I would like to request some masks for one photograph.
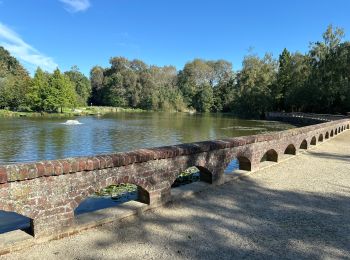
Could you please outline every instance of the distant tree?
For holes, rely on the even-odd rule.
[[[30,78],[28,73],[16,58],[12,57],[9,52],[0,46],[0,107],[4,108],[7,107],[13,110],[26,109],[26,95],[28,91],[28,87],[30,82]]]
[[[82,106],[86,106],[91,95],[91,85],[90,81],[85,75],[80,72],[78,67],[77,66],[73,66],[69,71],[65,72],[65,76],[66,74],[70,80],[74,85],[75,91],[77,95],[77,104]]]
[[[279,57],[279,64],[277,76],[277,81],[272,90],[272,94],[274,101],[274,110],[285,110],[285,101],[286,91],[291,88],[293,87],[292,84],[292,61],[291,53],[285,48]]]
[[[53,104],[57,109],[60,108],[61,113],[63,112],[63,108],[66,107],[74,107],[76,104],[76,95],[74,85],[67,76],[61,73],[59,69],[56,69],[53,73],[49,80],[49,84],[50,86],[51,92],[48,98],[49,103]]]
[[[232,100],[232,83],[233,75],[231,63],[223,60],[211,61],[207,61],[199,59],[196,59],[191,62],[187,63],[182,71],[179,72],[178,81],[179,88],[183,94],[185,102],[198,111],[202,112],[217,111],[227,107],[227,106]],[[224,93],[229,93],[228,97],[223,98]]]
[[[104,70],[102,67],[96,66],[91,69],[90,74],[90,79],[92,91],[91,93],[90,102],[94,104],[95,105],[102,105],[107,103],[105,102],[107,89],[104,83]]]
[[[41,112],[46,110],[45,104],[47,99],[50,94],[49,83],[49,79],[50,75],[49,74],[44,72],[40,67],[38,67],[35,73],[30,85],[30,89],[27,95],[28,105],[32,110]]]
[[[342,40],[344,36],[344,31],[340,28],[334,28],[330,24],[323,35],[323,41],[319,42],[319,41],[312,44],[309,54],[311,58],[312,70],[310,77],[309,88],[311,89],[310,94],[310,98],[313,102],[307,106],[307,111],[327,113],[344,112],[339,104],[343,103],[346,98],[346,88],[341,82],[343,76],[348,77],[345,73],[339,73],[347,67],[343,67],[339,70],[340,66],[346,66],[345,63],[340,60],[342,55],[341,52]]]
[[[273,98],[271,93],[276,83],[277,63],[270,54],[266,54],[262,59],[255,55],[249,55],[244,58],[242,70],[237,74],[237,82],[238,94],[236,98],[236,102],[233,106],[233,109],[240,114],[250,117],[259,117],[263,116],[265,112],[271,110]]]

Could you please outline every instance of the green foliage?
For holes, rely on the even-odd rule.
[[[62,113],[63,107],[75,107],[76,105],[76,95],[74,83],[70,81],[69,77],[61,73],[59,69],[56,69],[50,78],[49,81],[50,88],[51,94],[48,99],[48,102],[53,109],[56,110],[59,108]]]
[[[9,54],[9,52],[0,46],[0,108],[9,108],[13,110],[25,109],[26,99],[26,95],[28,91],[28,87],[30,80],[28,73],[16,59]]]
[[[233,81],[232,82],[233,77],[232,64],[223,60],[211,61],[207,61],[199,59],[196,59],[191,62],[187,63],[182,71],[179,72],[178,81],[179,87],[183,94],[185,102],[191,107],[201,112],[220,111],[225,107],[225,109],[232,100],[228,100],[233,97],[231,88]],[[229,95],[222,99],[222,95],[226,93]]]
[[[65,72],[65,74],[70,80],[74,85],[74,87],[77,97],[77,104],[80,106],[86,106],[90,97],[91,93],[91,85],[90,81],[85,75],[80,72],[77,66],[73,66],[70,71]]]
[[[160,67],[156,66],[150,66],[139,60],[131,60],[121,57],[115,57],[110,60],[111,67],[103,69],[97,66],[92,69],[90,73],[92,89],[91,103],[98,105],[105,105],[123,107],[140,108],[150,110],[165,110],[169,111],[173,110],[180,111],[186,108],[182,95],[176,85],[177,72],[175,67],[169,66]]]
[[[266,54],[262,59],[255,55],[249,55],[244,58],[242,70],[237,74],[237,86],[238,90],[235,102],[232,109],[243,115],[251,117],[256,117],[263,116],[264,113],[272,109],[272,99],[273,101],[272,91],[275,87],[276,81],[277,64],[270,54]]]

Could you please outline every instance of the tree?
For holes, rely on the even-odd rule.
[[[264,116],[264,113],[269,111],[272,107],[272,98],[271,91],[276,83],[277,63],[270,54],[266,54],[262,59],[255,55],[249,55],[244,58],[242,69],[237,76],[237,86],[238,90],[235,104],[233,104],[233,109],[240,114],[250,117],[259,117]]]
[[[61,73],[59,69],[56,69],[53,73],[49,80],[50,89],[50,93],[48,97],[47,102],[51,105],[52,105],[51,109],[57,108],[56,109],[60,108],[61,114],[63,111],[63,107],[74,107],[76,104],[76,96],[74,88],[74,85],[67,76]]]
[[[277,110],[282,111],[280,110],[285,110],[285,101],[286,91],[290,89],[292,86],[292,60],[291,53],[285,48],[282,53],[279,57],[279,66],[277,76],[277,81],[272,90],[272,94],[274,98],[274,109]]]
[[[106,99],[105,96],[107,91],[104,82],[104,70],[102,67],[96,66],[91,69],[90,74],[90,78],[91,86],[92,90],[90,100],[91,103],[97,105],[101,105],[105,103],[104,100]]]
[[[178,78],[178,85],[184,97],[185,102],[190,106],[201,112],[208,112],[214,110],[221,110],[224,106],[226,107],[232,100],[232,88],[231,88],[233,80],[232,63],[223,60],[211,61],[207,61],[199,59],[196,59],[191,62],[187,63],[182,71],[180,71]],[[229,93],[229,100],[225,100],[225,104],[223,104],[223,93]]]
[[[28,91],[28,87],[30,82],[30,78],[28,72],[24,68],[17,60],[17,59],[11,56],[9,52],[0,46],[0,103],[1,108],[7,107],[14,110],[26,109],[26,96]]]
[[[80,72],[78,67],[77,66],[73,66],[70,71],[65,72],[65,76],[66,74],[70,80],[74,85],[75,91],[77,95],[77,101],[78,105],[85,106],[86,106],[90,97],[91,93],[91,85],[90,81],[85,75]]]
[[[42,112],[46,110],[45,103],[46,100],[50,94],[49,78],[50,76],[49,74],[44,72],[40,67],[38,67],[35,73],[30,85],[30,89],[27,95],[28,104],[29,106],[32,110]]]
[[[309,54],[311,58],[312,71],[309,84],[313,94],[312,98],[313,102],[309,105],[307,109],[313,112],[332,113],[337,112],[341,112],[342,108],[338,105],[345,99],[344,92],[345,90],[344,85],[339,83],[340,75],[347,76],[343,74],[339,72],[345,69],[345,67],[339,70],[339,64],[346,65],[339,60],[341,56],[340,46],[341,46],[344,33],[343,29],[339,28],[334,29],[332,25],[329,25],[323,36],[323,41],[314,43],[311,46]]]

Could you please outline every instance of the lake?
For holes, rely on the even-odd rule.
[[[80,125],[64,125],[67,119],[57,118],[0,118],[0,164],[56,159],[60,159],[70,157],[85,156],[115,152],[128,151],[140,148],[152,147],[222,138],[234,137],[288,129],[294,126],[280,122],[247,120],[236,119],[230,115],[218,114],[203,114],[171,113],[141,112],[143,113],[117,113],[100,116],[93,116],[70,118],[79,121]]]

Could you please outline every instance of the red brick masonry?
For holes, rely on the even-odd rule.
[[[211,183],[221,183],[223,176],[224,170],[232,159],[238,159],[242,170],[258,170],[261,158],[272,161],[277,161],[280,155],[286,153],[294,154],[303,149],[332,137],[349,128],[350,119],[340,119],[334,121],[278,132],[234,138],[216,140],[137,150],[129,152],[109,154],[89,157],[72,158],[21,164],[0,165],[0,210],[16,212],[32,219],[32,226],[34,237],[52,236],[53,233],[61,233],[75,225],[74,216],[74,210],[83,200],[96,191],[113,184],[122,183],[131,183],[138,186],[141,200],[145,203],[155,205],[167,202],[170,197],[170,190],[173,182],[182,171],[192,166],[197,166],[201,172],[201,180]]]

